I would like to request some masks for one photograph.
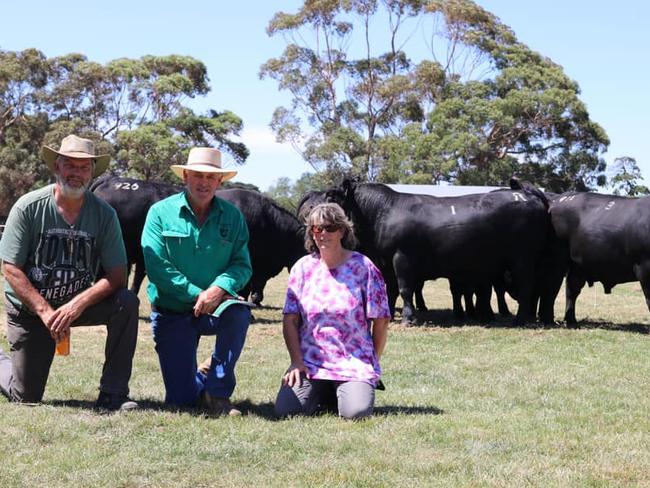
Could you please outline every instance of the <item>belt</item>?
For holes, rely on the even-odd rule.
[[[172,310],[167,308],[152,304],[150,309],[154,312],[162,314],[170,314],[175,315],[180,314],[189,313],[192,311],[190,310],[184,311],[180,311]]]

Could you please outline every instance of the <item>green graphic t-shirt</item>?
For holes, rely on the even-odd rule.
[[[71,225],[66,222],[57,210],[54,200],[54,185],[50,185],[22,196],[10,211],[0,245],[0,259],[20,267],[25,273],[32,284],[53,307],[57,308],[94,283],[100,266],[109,269],[126,264],[126,253],[118,220],[114,210],[105,202],[89,192],[85,193],[83,206],[75,222]],[[21,308],[21,302],[5,279],[5,291],[8,299],[17,307]]]

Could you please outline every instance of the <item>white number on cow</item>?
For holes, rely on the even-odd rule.
[[[137,191],[139,188],[139,184],[136,182],[132,183],[124,182],[119,182],[114,184],[115,189],[120,190],[126,190]]]

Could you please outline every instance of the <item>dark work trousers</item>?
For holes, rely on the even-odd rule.
[[[6,301],[7,319],[7,338],[10,345],[11,358],[0,350],[0,389],[11,401],[24,402],[40,402],[43,396],[55,350],[55,343],[48,330],[39,317],[19,310]],[[85,310],[73,326],[107,325],[107,336],[105,348],[105,359],[99,389],[109,394],[128,395],[128,385],[132,370],[132,362],[137,342],[139,300],[136,295],[126,289],[121,289],[114,294]],[[74,336],[71,348],[74,352]]]

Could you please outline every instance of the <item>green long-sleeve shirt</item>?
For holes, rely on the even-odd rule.
[[[184,192],[169,197],[153,205],[148,212],[141,240],[149,283],[147,290],[148,298],[153,305],[180,312],[191,310],[200,292],[215,285],[234,295],[247,283],[252,274],[248,245],[249,234],[245,220],[240,210],[230,203],[214,197],[208,217],[200,228]]]

